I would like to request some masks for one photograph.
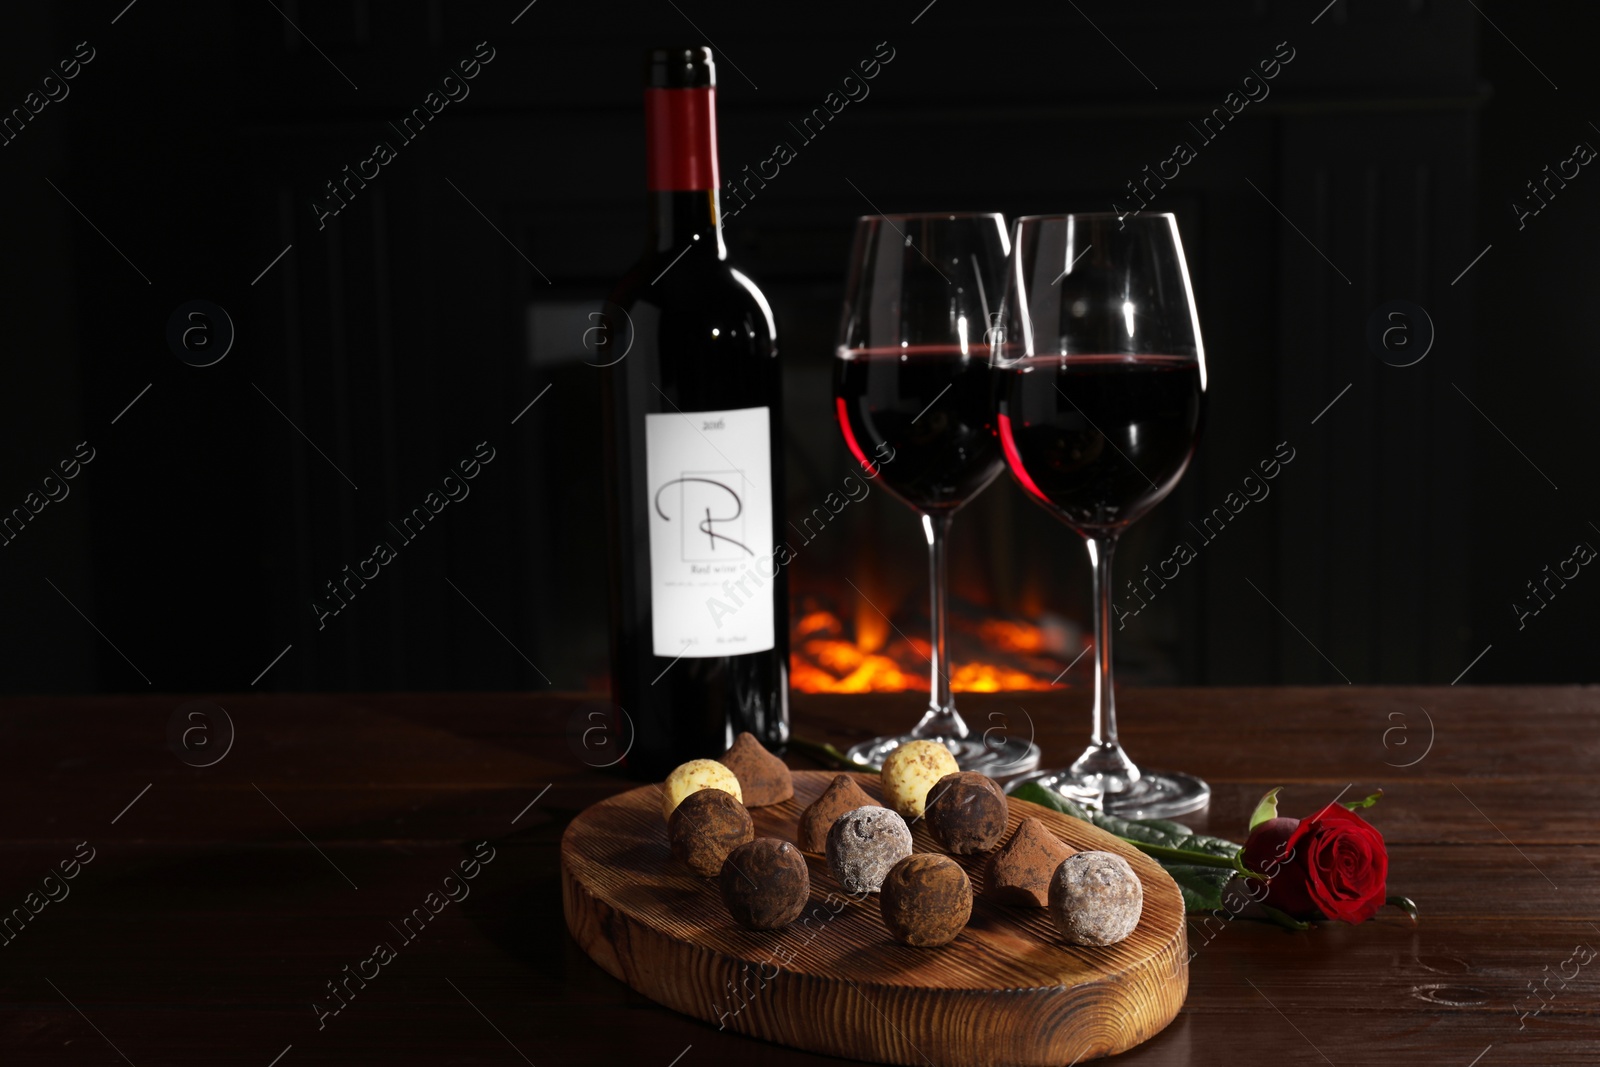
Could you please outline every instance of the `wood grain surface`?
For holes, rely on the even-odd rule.
[[[238,732],[230,755],[209,768],[186,767],[168,747],[167,723],[189,696],[7,698],[0,708],[0,911],[14,909],[83,840],[98,850],[63,900],[46,905],[0,953],[0,1060],[8,1067],[167,1067],[352,1065],[797,1067],[841,1061],[750,1038],[660,1007],[595,965],[567,932],[562,917],[560,840],[569,822],[590,805],[635,787],[577,741],[604,698],[573,694],[217,694]],[[1197,772],[1214,786],[1211,809],[1183,822],[1237,840],[1256,798],[1278,784],[1286,814],[1306,814],[1343,791],[1387,790],[1368,816],[1390,842],[1391,888],[1420,902],[1419,924],[1388,908],[1371,923],[1288,933],[1257,922],[1189,917],[1190,995],[1173,1023],[1113,1062],[1134,1067],[1313,1065],[1451,1067],[1592,1067],[1600,1058],[1600,958],[1569,979],[1551,978],[1580,944],[1600,949],[1600,688],[1454,688],[1126,689],[1118,693],[1123,741],[1141,764]],[[451,903],[333,1018],[320,1027],[312,1004],[383,939],[484,839],[496,850],[462,903]],[[1050,763],[1066,763],[1084,745],[1090,694],[1076,688],[1045,694],[962,694],[968,720],[1035,734]],[[793,720],[801,737],[847,743],[915,722],[925,696],[796,697]]]
[[[801,920],[780,931],[745,931],[730,920],[715,880],[697,877],[670,857],[657,785],[629,791],[588,808],[570,823],[562,839],[563,900],[567,924],[575,940],[606,971],[657,1002],[723,1028],[799,1048],[878,1063],[986,1066],[1070,1064],[1124,1051],[1164,1029],[1181,1007],[1188,985],[1183,904],[1177,887],[1157,863],[1095,827],[1023,801],[1010,800],[1007,835],[1032,814],[1075,849],[1114,851],[1127,859],[1145,885],[1140,924],[1124,942],[1108,947],[1075,946],[1061,940],[1046,909],[999,906],[983,899],[985,855],[957,857],[979,894],[966,930],[941,948],[912,948],[893,941],[882,924],[877,895],[854,900],[839,887],[822,856],[808,855],[812,894]],[[796,840],[799,814],[835,777],[828,771],[796,771],[794,799],[751,811],[757,836]],[[943,853],[920,819],[913,828],[914,851]],[[876,776],[860,774],[856,780],[874,799],[883,800]]]

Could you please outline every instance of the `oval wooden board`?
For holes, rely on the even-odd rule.
[[[821,856],[809,855],[812,897],[803,918],[784,930],[755,932],[736,927],[723,906],[716,882],[695,876],[671,857],[661,812],[661,787],[651,784],[608,799],[583,811],[568,827],[561,842],[564,912],[571,935],[599,966],[651,1000],[722,1028],[797,1048],[860,1060],[907,1065],[1067,1065],[1120,1052],[1151,1038],[1173,1019],[1185,999],[1188,981],[1184,908],[1178,887],[1156,862],[1093,826],[1027,802],[1011,799],[1007,839],[1022,818],[1033,815],[1074,848],[1111,851],[1126,857],[1144,883],[1142,921],[1128,940],[1107,948],[1073,946],[1060,940],[1046,909],[998,906],[981,898],[986,856],[958,857],[979,893],[967,929],[946,947],[919,950],[892,941],[882,924],[876,894],[860,902],[843,893]],[[796,840],[798,815],[832,780],[834,772],[797,770],[792,801],[751,810],[757,835]],[[922,824],[913,827],[915,851],[941,851]],[[855,777],[874,800],[883,798],[876,776]]]

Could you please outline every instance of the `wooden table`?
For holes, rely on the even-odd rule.
[[[578,737],[598,699],[557,695],[250,696],[219,698],[236,728],[231,750],[209,768],[187,766],[168,733],[183,697],[11,698],[3,706],[0,909],[24,909],[0,937],[0,1063],[10,1065],[335,1064],[623,1064],[650,1067],[807,1063],[819,1058],[728,1034],[645,1002],[592,964],[564,934],[558,886],[558,839],[574,812],[632,783],[586,766]],[[1125,691],[1123,738],[1136,760],[1201,773],[1214,787],[1213,807],[1195,825],[1237,838],[1250,806],[1268,786],[1285,784],[1284,811],[1302,815],[1341,793],[1388,792],[1371,816],[1391,844],[1391,889],[1414,896],[1423,912],[1416,926],[1393,908],[1359,929],[1332,924],[1298,934],[1247,921],[1190,925],[1192,987],[1185,1010],[1164,1033],[1120,1061],[1132,1064],[1544,1065],[1600,1063],[1600,956],[1575,964],[1600,947],[1600,783],[1600,691],[1593,689],[1336,689]],[[1087,695],[1078,691],[962,698],[971,722],[1026,733],[1030,719],[1047,756],[1060,761],[1082,745]],[[804,737],[846,742],[913,721],[915,696],[798,698],[795,723]],[[216,757],[225,728],[217,716],[184,720],[191,763]],[[487,860],[459,879],[478,841]],[[380,941],[393,947],[387,962],[368,962]],[[74,879],[45,881],[65,863]]]

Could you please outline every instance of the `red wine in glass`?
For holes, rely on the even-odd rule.
[[[1207,391],[1205,355],[1184,252],[1174,216],[1077,213],[1017,219],[996,323],[988,333],[994,365],[997,430],[1005,462],[1022,490],[1082,538],[1091,563],[1095,657],[1089,745],[1069,767],[1028,776],[1041,788],[1126,818],[1168,818],[1208,804],[1210,787],[1195,775],[1138,768],[1118,740],[1112,649],[1112,558],[1120,534],[1167,496],[1185,471],[1195,447]]]
[[[1001,471],[1003,462],[993,426],[992,388],[987,346],[964,353],[959,345],[924,345],[899,348],[844,350],[835,364],[835,407],[843,438],[856,459],[869,468],[879,469],[879,481],[910,507],[922,512],[953,512],[987,487]],[[873,462],[868,456],[885,456],[885,462]]]
[[[997,777],[1025,773],[1038,766],[1039,750],[1031,738],[999,736],[969,727],[958,711],[951,688],[947,640],[947,542],[953,514],[995,480],[1003,464],[994,428],[991,331],[1009,245],[1002,216],[994,213],[948,212],[861,217],[857,222],[835,355],[834,410],[845,446],[862,469],[918,515],[929,558],[929,704],[921,719],[907,732],[876,737],[853,746],[847,754],[855,762],[877,769],[892,750],[913,739],[943,742],[963,769]]]
[[[997,371],[999,440],[1019,486],[1075,528],[1114,529],[1137,519],[1164,498],[1183,473],[1192,455],[1201,420],[1202,394],[1199,364],[1193,357],[1133,354],[1028,357]]]

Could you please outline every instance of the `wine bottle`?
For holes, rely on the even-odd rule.
[[[647,55],[645,100],[649,225],[644,255],[619,282],[606,306],[599,346],[604,385],[613,698],[634,728],[626,766],[639,776],[658,777],[682,760],[720,756],[737,730],[748,730],[773,749],[788,741],[788,628],[782,528],[783,470],[779,366],[772,310],[755,282],[728,264],[721,232],[716,145],[715,70],[709,47],[653,49]]]

